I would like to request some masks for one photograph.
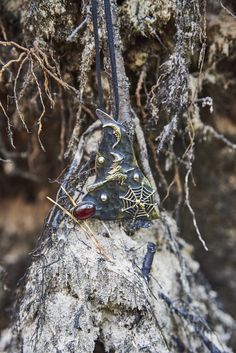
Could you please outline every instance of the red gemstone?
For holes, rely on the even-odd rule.
[[[90,202],[83,202],[76,206],[73,212],[74,217],[79,220],[83,220],[91,217],[95,214],[96,210],[96,208],[94,204]]]

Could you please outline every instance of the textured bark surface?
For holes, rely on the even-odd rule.
[[[193,257],[193,247],[184,242],[183,237],[195,246],[195,254],[215,289],[219,290],[230,314],[235,315],[233,302],[235,256],[231,250],[235,243],[235,213],[233,209],[235,186],[235,65],[236,21],[233,13],[235,4],[225,9],[222,4],[199,2],[195,0],[157,1],[112,1],[120,99],[120,119],[129,129],[134,138],[135,150],[141,166],[160,194],[161,218],[146,229],[131,231],[126,225],[113,222],[90,221],[79,226],[55,207],[48,216],[36,249],[32,254],[32,263],[19,290],[11,326],[7,315],[0,319],[1,334],[0,351],[13,353],[122,352],[232,352],[234,321],[222,308],[215,293],[211,288]],[[95,54],[90,6],[89,2],[59,0],[1,1],[0,46],[2,68],[0,73],[1,131],[0,149],[2,197],[0,211],[2,262],[4,268],[0,268],[0,288],[1,308],[13,302],[8,296],[10,284],[15,282],[24,273],[29,261],[25,254],[32,248],[35,241],[32,235],[38,233],[50,206],[45,200],[45,196],[54,194],[59,182],[77,200],[94,177],[94,157],[102,131],[94,113],[97,103],[96,77],[94,64]],[[99,1],[99,26],[105,69],[102,75],[106,111],[113,111],[113,102],[105,26],[103,2]],[[143,276],[141,270],[147,245],[151,241],[157,245],[149,283]],[[56,200],[68,210],[71,206],[63,190],[59,189]],[[205,252],[195,232],[200,236],[193,210],[210,251]],[[7,273],[19,267],[19,274],[7,281]],[[192,173],[199,186],[192,188]],[[57,181],[50,186],[47,178]],[[24,129],[25,123],[31,133]]]
[[[157,222],[147,230],[138,230],[133,237],[127,235],[121,227],[112,223],[107,224],[108,230],[102,223],[93,221],[89,224],[111,260],[108,261],[98,254],[95,248],[83,233],[72,223],[65,219],[55,233],[50,233],[50,245],[46,241],[40,252],[40,258],[30,268],[17,322],[17,334],[11,347],[12,352],[20,352],[23,347],[23,352],[96,352],[100,342],[104,347],[103,352],[165,352],[187,350],[207,352],[207,347],[218,347],[219,351],[230,351],[223,346],[232,326],[232,319],[217,308],[214,292],[206,290],[205,285],[199,283],[197,276],[199,265],[189,258],[188,247],[184,246],[181,252],[175,253],[178,246],[175,237],[176,230],[172,220],[166,218],[173,236],[172,240],[162,223]],[[157,242],[158,248],[153,265],[152,276],[149,285],[144,279],[140,270],[146,249],[147,241]],[[205,322],[208,315],[211,321],[211,327]],[[167,217],[163,213],[161,218]],[[204,343],[209,340],[210,344]]]

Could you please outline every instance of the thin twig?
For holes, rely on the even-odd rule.
[[[38,119],[38,140],[43,151],[45,152],[45,149],[43,145],[41,140],[40,135],[42,131],[42,119],[44,115],[46,110],[45,107],[42,95],[42,92],[36,75],[33,68],[33,62],[31,59],[31,73],[34,78],[38,91],[40,99],[41,104],[43,109],[39,118]]]
[[[69,89],[73,91],[77,95],[79,95],[79,91],[74,87],[70,85],[58,77],[48,69],[47,68],[43,63],[39,56],[37,56],[35,52],[31,51],[32,55],[38,62],[42,69],[46,71],[49,75],[50,76],[62,86],[67,89],[69,90]]]
[[[220,1],[220,3],[223,9],[234,18],[236,19],[236,15],[231,12],[222,2],[221,0]]]
[[[43,72],[44,74],[44,89],[47,96],[51,104],[51,109],[53,109],[55,105],[55,102],[53,98],[52,97],[51,92],[49,88],[49,83],[47,75],[45,71]]]
[[[108,261],[112,261],[108,255],[106,254],[105,249],[101,246],[93,232],[87,223],[87,222],[84,221],[83,224],[80,220],[80,222],[76,219],[72,213],[67,210],[62,206],[58,203],[49,197],[47,195],[47,199],[57,206],[72,219],[75,223],[79,225],[79,226],[89,237],[93,242],[101,255],[103,255]],[[65,192],[65,189],[64,190]]]
[[[202,124],[204,125],[204,132],[208,132],[217,139],[221,141],[227,145],[230,149],[235,150],[236,150],[236,144],[233,143],[227,139],[224,135],[217,132],[212,126]]]
[[[74,29],[71,34],[67,37],[66,41],[68,42],[72,42],[77,33],[85,26],[87,22],[87,18],[85,18],[81,23],[81,24]]]
[[[3,106],[1,102],[0,101],[0,106],[7,120],[7,126],[8,136],[12,147],[15,148],[16,148],[14,144],[13,137],[13,135],[11,127],[10,118],[6,112],[6,111]]]
[[[63,100],[61,99],[60,98],[59,103],[61,119],[60,140],[60,153],[58,158],[62,162],[65,151],[65,139],[66,125],[65,112],[64,114]],[[61,92],[61,87],[60,89],[60,94]]]
[[[23,125],[27,132],[29,133],[29,130],[25,122],[24,117],[20,110],[19,103],[17,95],[17,83],[22,69],[25,62],[29,59],[28,55],[26,55],[23,60],[22,60],[18,69],[17,74],[14,81],[13,92],[14,90],[14,96],[16,107]]]
[[[3,37],[4,40],[7,41],[7,36],[3,23],[1,19],[0,21],[0,27]]]
[[[26,54],[24,53],[26,52],[22,52],[17,59],[13,59],[9,61],[4,65],[3,66],[0,71],[0,75],[2,75],[7,68],[8,70],[9,66],[10,66],[14,63],[17,63],[21,62],[21,61]]]
[[[21,50],[22,50],[27,53],[29,52],[29,49],[26,48],[13,41],[0,41],[0,45],[7,46],[14,46]]]
[[[147,114],[145,111],[141,101],[141,95],[140,93],[144,84],[146,76],[147,69],[146,65],[144,65],[140,74],[136,88],[135,93],[136,99],[136,103],[137,105],[140,109],[144,124],[146,124],[147,120]]]
[[[188,185],[189,181],[189,176],[191,172],[191,168],[189,168],[186,174],[185,179],[185,192],[186,196],[185,198],[185,202],[192,216],[194,226],[197,233],[198,237],[202,244],[205,250],[208,251],[208,247],[207,247],[206,243],[202,237],[199,229],[197,223],[194,210],[193,209],[190,204],[189,193],[189,189]]]
[[[221,134],[215,130],[215,128],[209,125],[205,125],[200,119],[199,117],[195,117],[195,121],[193,121],[193,123],[196,127],[194,128],[201,131],[205,134],[209,133],[212,136],[218,140],[223,142],[228,147],[232,150],[236,151],[236,144],[227,139],[223,134]]]

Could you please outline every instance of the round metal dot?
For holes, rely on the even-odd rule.
[[[103,202],[106,202],[108,198],[106,193],[102,193],[100,198],[101,198],[102,203]]]
[[[138,182],[140,180],[140,176],[138,172],[135,172],[133,176],[133,179]]]
[[[103,164],[105,160],[106,159],[102,156],[99,156],[98,158],[98,162],[99,164]]]

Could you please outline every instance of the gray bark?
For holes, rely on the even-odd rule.
[[[32,256],[33,261],[28,271],[12,328],[5,332],[10,342],[2,342],[1,349],[12,353],[107,352],[111,353],[166,352],[210,352],[214,353],[233,352],[227,345],[235,325],[232,318],[220,309],[217,303],[217,297],[201,274],[198,263],[192,258],[192,247],[182,240],[174,219],[167,211],[162,211],[159,220],[153,222],[149,228],[136,230],[132,234],[124,225],[115,222],[87,221],[78,225],[55,206],[45,224],[38,248]],[[163,110],[171,116],[158,138],[160,152],[166,144],[173,147],[174,138],[181,115],[188,108],[195,120],[196,126],[199,121],[198,109],[194,105],[194,92],[199,85],[189,73],[189,62],[196,43],[199,39],[199,30],[204,38],[198,2],[189,1],[189,7],[185,8],[184,1],[179,0],[174,4],[170,1],[139,1],[126,2],[119,12],[124,31],[129,28],[137,35],[153,36],[158,20],[161,28],[174,16],[177,33],[176,40],[159,73],[159,77],[149,96],[148,106],[153,118],[159,118],[161,101]],[[79,93],[75,99],[77,105],[77,119],[70,137],[68,151],[74,156],[62,184],[74,199],[78,199],[80,192],[75,185],[77,180],[84,191],[90,179],[84,184],[78,177],[79,172],[96,151],[100,135],[99,125],[96,121],[81,134],[81,114],[88,87],[92,90],[88,78],[94,56],[91,21],[89,14],[89,5],[85,2],[80,14],[86,17],[87,23],[84,36],[79,43],[83,48],[79,64],[74,64],[79,73]],[[58,29],[74,16],[68,13],[69,2],[56,0],[50,2],[41,0],[36,4],[30,2],[31,15],[27,19],[31,27],[26,32],[26,37],[31,38],[29,31],[33,31],[40,42],[47,47],[47,38],[51,37],[63,47],[68,34]],[[122,45],[127,46],[128,36],[120,44],[119,21],[115,17],[118,12],[114,0],[115,35],[118,63],[119,88],[121,93],[121,118],[126,122],[134,116],[133,122],[138,144],[137,149],[143,169],[153,184],[159,184],[152,172],[148,160],[147,133],[135,113],[131,114],[128,80],[124,71]],[[148,241],[157,245],[149,281],[144,278],[141,270]],[[70,205],[61,189],[56,200],[69,210]],[[190,145],[190,153],[186,165],[190,174],[192,163],[193,145]],[[67,69],[71,73],[74,68],[72,62]],[[139,17],[135,14],[139,5]],[[151,8],[153,18],[148,14]],[[103,34],[105,36],[104,26],[101,26]],[[171,156],[165,163],[171,163]],[[147,19],[142,21],[138,17]]]
[[[14,337],[10,352],[94,352],[100,341],[104,346],[104,352],[177,352],[183,349],[187,352],[209,352],[231,352],[225,345],[233,323],[232,319],[218,308],[215,299],[215,293],[198,280],[199,265],[191,259],[191,251],[189,246],[181,241],[183,250],[179,250],[180,240],[175,239],[177,230],[173,221],[166,214],[162,214],[165,224],[158,220],[147,230],[140,229],[132,236],[127,235],[122,227],[111,222],[105,225],[98,221],[90,221],[89,225],[110,259],[106,260],[98,251],[91,241],[72,221],[65,217],[56,230],[49,233],[39,252],[39,258],[32,264],[27,277],[27,281],[19,310]],[[140,270],[146,249],[147,240],[158,244],[158,250],[154,258],[150,282],[145,281]],[[209,339],[212,348],[208,349],[204,339]],[[211,319],[210,327],[205,320],[209,315]],[[172,302],[169,308],[167,298]],[[172,236],[167,232],[167,224]]]

